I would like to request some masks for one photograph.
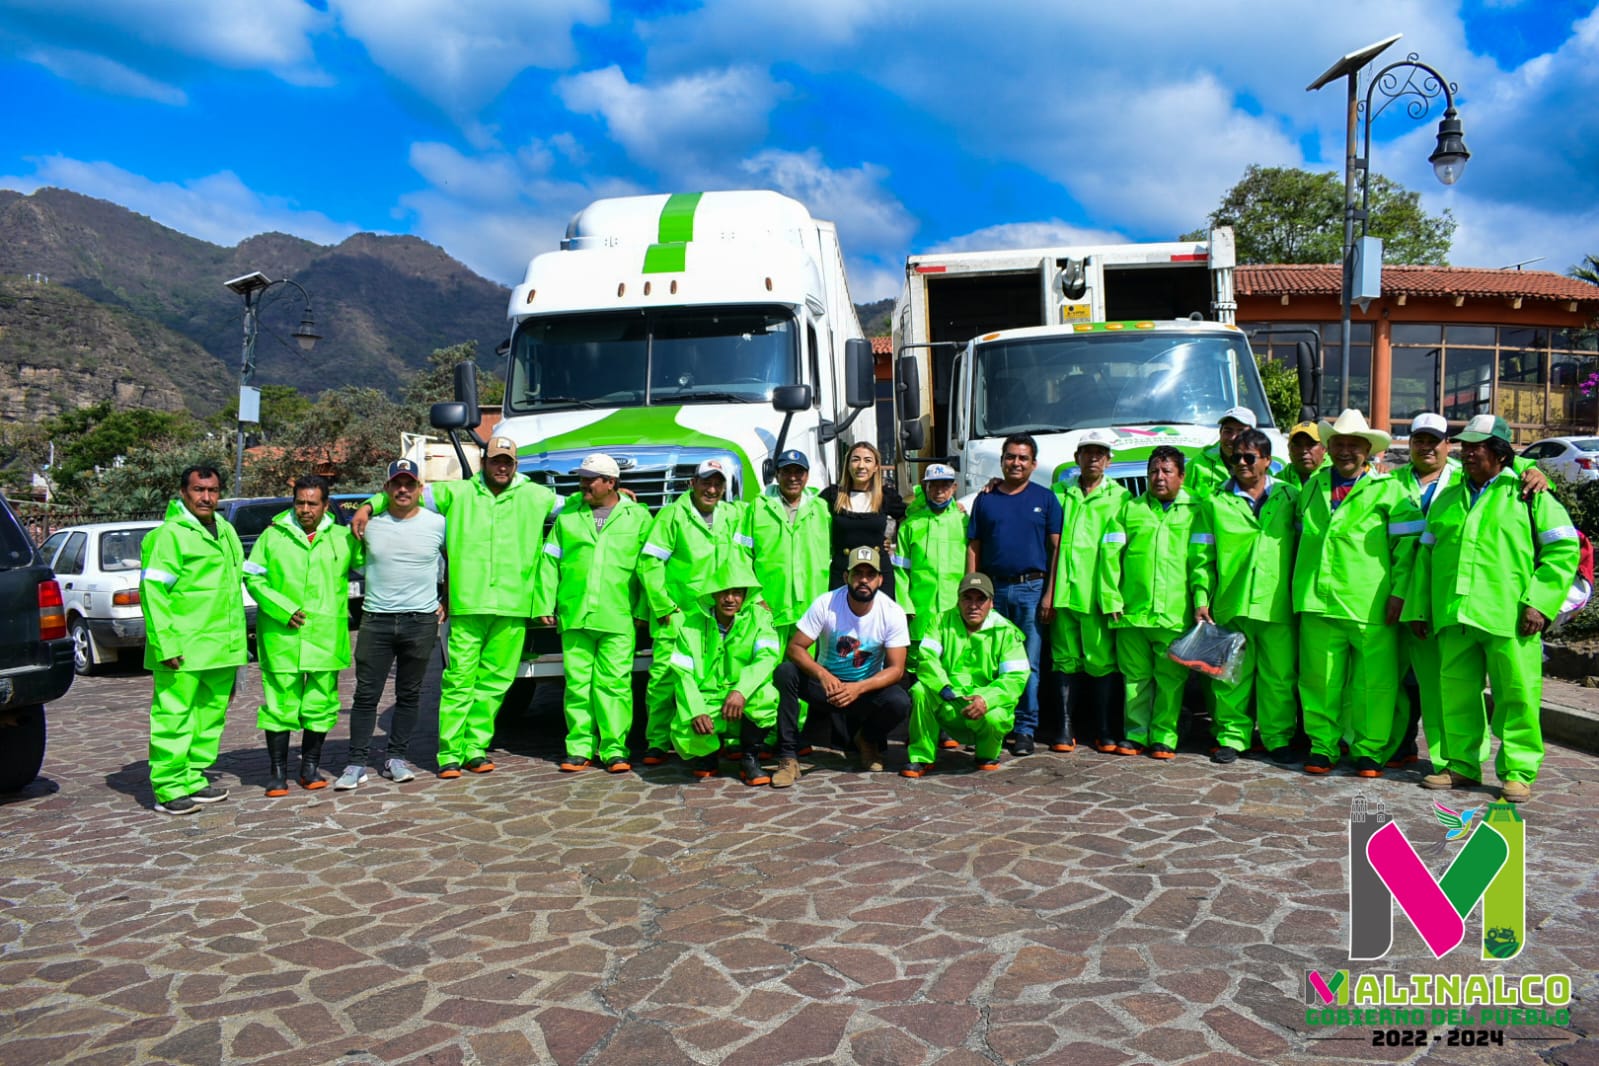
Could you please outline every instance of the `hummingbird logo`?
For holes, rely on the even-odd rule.
[[[1434,801],[1434,814],[1438,821],[1447,831],[1444,838],[1444,842],[1453,842],[1463,838],[1471,833],[1473,820],[1484,810],[1483,806],[1457,811]]]

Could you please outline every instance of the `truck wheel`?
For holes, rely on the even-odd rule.
[[[96,673],[100,664],[96,657],[92,637],[86,622],[82,617],[74,617],[69,624],[69,635],[73,643],[74,669],[79,676],[90,676]]]
[[[0,714],[0,793],[20,791],[37,777],[41,766],[45,749],[46,735],[44,709],[43,705],[35,705]]]

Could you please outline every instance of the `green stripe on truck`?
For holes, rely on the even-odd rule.
[[[693,241],[694,218],[702,193],[672,194],[664,206],[659,220],[658,241],[661,245]]]
[[[642,272],[646,274],[685,271],[687,243],[659,243],[648,246],[645,257]]]

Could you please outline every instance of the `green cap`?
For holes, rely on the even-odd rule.
[[[1512,439],[1510,427],[1504,418],[1490,414],[1480,414],[1473,417],[1455,437],[1456,442],[1474,443],[1496,438],[1510,443]]]

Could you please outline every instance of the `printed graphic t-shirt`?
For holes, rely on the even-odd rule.
[[[910,643],[907,618],[903,609],[891,599],[879,593],[873,600],[871,609],[865,616],[856,616],[850,608],[848,588],[839,588],[817,599],[798,623],[799,630],[815,641],[820,665],[842,681],[861,681],[883,669],[886,648],[908,647]]]

